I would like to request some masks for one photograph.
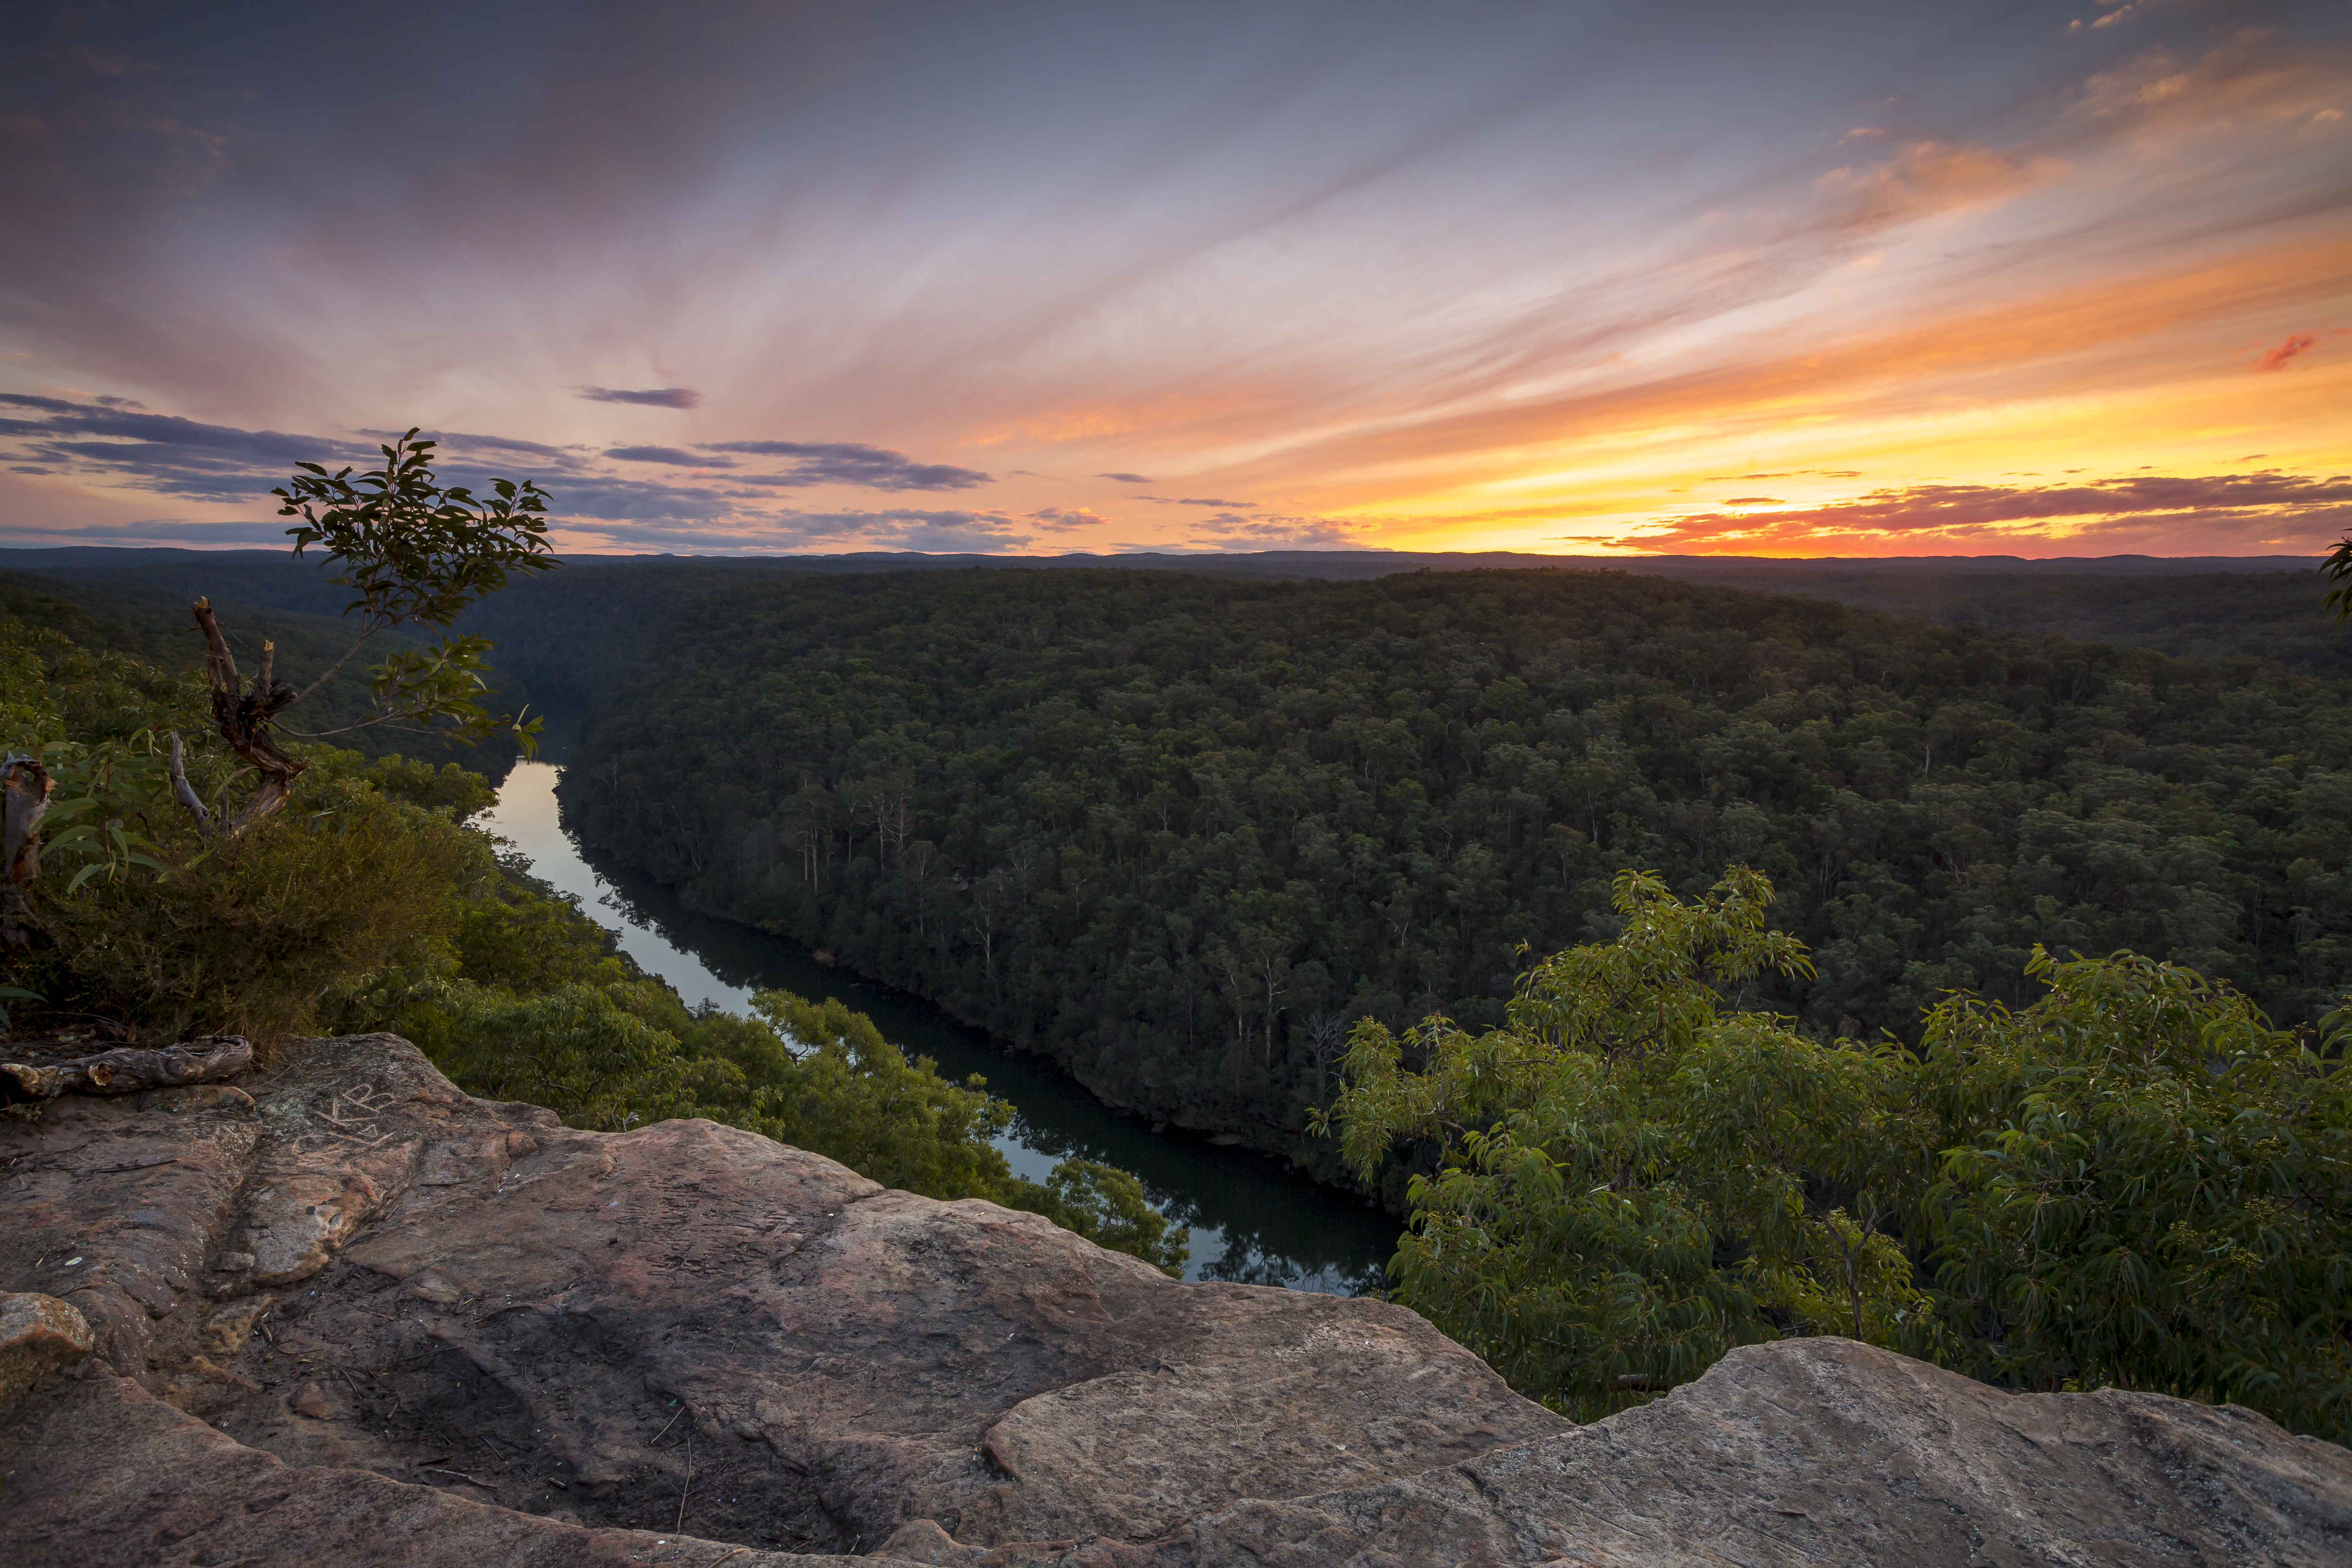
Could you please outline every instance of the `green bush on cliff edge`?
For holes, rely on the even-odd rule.
[[[1475,1035],[1434,1017],[1399,1038],[1373,1021],[1357,1026],[1328,1122],[1366,1175],[1401,1154],[1418,1163],[1394,1291],[1536,1397],[1588,1419],[1696,1376],[1732,1346],[1793,1333],[1836,1333],[1884,1344],[2008,1386],[2044,1390],[2113,1385],[2241,1404],[2334,1441],[2352,1438],[2352,1076],[2342,1057],[2351,1018],[2336,1012],[2315,1036],[2275,1030],[2247,999],[2184,968],[2128,953],[2062,962],[2038,951],[2029,971],[2045,994],[2018,1010],[1958,993],[1932,1010],[1920,1047],[1809,1039],[1786,1018],[1738,1006],[1758,975],[1807,965],[1803,946],[1765,922],[1772,889],[1759,872],[1736,868],[1703,900],[1681,901],[1655,878],[1626,873],[1615,888],[1622,935],[1542,959],[1523,978],[1503,1026]]]
[[[959,1087],[889,1046],[864,1016],[777,992],[761,993],[755,1018],[688,1009],[669,986],[639,972],[576,906],[499,859],[493,841],[463,823],[493,799],[487,781],[460,768],[310,745],[289,749],[303,765],[285,807],[238,836],[206,835],[173,798],[165,736],[184,736],[183,768],[199,795],[217,799],[236,779],[240,761],[211,732],[205,680],[80,645],[58,631],[0,614],[0,753],[38,760],[58,783],[35,899],[40,940],[4,956],[0,1023],[26,1033],[114,1028],[152,1042],[207,1032],[247,1034],[264,1047],[309,1032],[391,1029],[409,1036],[469,1093],[548,1104],[572,1125],[614,1131],[669,1117],[705,1116],[838,1159],[878,1182],[943,1199],[982,1197],[1033,1213],[1176,1274],[1188,1250],[1129,1173],[1087,1161],[1065,1161],[1043,1184],[1015,1177],[992,1142],[1012,1114],[977,1079]]]

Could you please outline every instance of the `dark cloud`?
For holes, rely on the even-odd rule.
[[[1000,512],[951,510],[884,509],[835,512],[785,512],[762,520],[761,536],[790,545],[807,547],[833,544],[853,538],[865,539],[869,546],[938,552],[992,552],[1028,544],[1033,537],[1023,521]]]
[[[173,518],[142,520],[116,523],[52,524],[11,531],[8,543],[13,547],[47,545],[223,547],[260,545],[284,547],[287,530],[276,521],[209,522]],[[5,551],[0,551],[0,566],[6,563]]]
[[[1241,549],[1364,549],[1357,534],[1357,525],[1328,518],[1267,514],[1247,515],[1225,510],[1194,524],[1192,543],[1228,551]]]
[[[37,418],[0,418],[0,437],[20,444],[13,455],[66,473],[119,479],[142,489],[211,500],[262,496],[286,479],[295,463],[306,460],[333,465],[355,459],[365,452],[347,442],[271,431],[250,431],[121,407],[122,401],[83,403],[27,395],[0,395],[0,406],[26,409],[44,416]]]
[[[1786,542],[1864,534],[1967,537],[2033,523],[2093,519],[2084,531],[2128,520],[2189,524],[2259,524],[2274,530],[2327,523],[2352,514],[2352,479],[2340,475],[2324,480],[2268,470],[2255,474],[2185,477],[2139,475],[2088,484],[2033,487],[1925,485],[1884,489],[1825,505],[1769,512],[1686,514],[1643,530],[1642,542]]]
[[[212,501],[257,500],[274,508],[268,490],[284,483],[299,461],[361,467],[381,460],[379,447],[334,437],[241,429],[89,403],[23,395],[0,395],[0,410],[21,409],[38,417],[0,417],[0,454],[79,478],[110,480],[137,489]],[[555,515],[656,522],[725,517],[740,510],[733,499],[711,490],[628,479],[593,466],[589,455],[491,434],[454,433],[442,436],[436,473],[442,483],[482,489],[496,477],[554,479]],[[726,466],[689,453],[678,455],[697,468]],[[359,432],[387,439],[399,432]]]
[[[626,446],[604,450],[604,457],[633,462],[652,463],[692,468],[732,468],[737,465],[730,458],[707,457],[685,449],[656,446]]]
[[[1780,498],[1759,497],[1739,497],[1727,498],[1719,504],[1727,505],[1780,505],[1786,504]]]
[[[935,552],[998,552],[1024,547],[1042,531],[1067,530],[1104,521],[1083,510],[1054,510],[1025,520],[992,510],[898,509],[814,513],[776,508],[775,487],[826,482],[958,485],[987,479],[966,470],[912,464],[900,454],[868,446],[749,443],[761,456],[792,457],[821,477],[736,473],[738,459],[685,448],[625,446],[597,453],[478,432],[439,433],[436,474],[441,483],[483,489],[493,477],[538,479],[551,491],[551,521],[599,533],[627,548],[713,547],[731,551],[823,548],[858,539],[874,547]],[[377,447],[343,438],[243,429],[126,410],[110,404],[0,393],[0,459],[20,473],[69,476],[211,501],[253,501],[275,511],[267,491],[284,481],[298,461],[361,466],[378,460]],[[7,531],[67,542],[276,542],[284,531],[273,522],[206,523],[151,521],[130,524]],[[607,461],[727,471],[718,483],[696,484],[634,477]],[[399,432],[361,431],[358,436],[389,440]]]
[[[889,490],[908,489],[947,490],[966,489],[992,481],[989,473],[948,465],[914,463],[898,451],[860,443],[805,443],[777,441],[739,441],[704,444],[702,450],[797,459],[793,468],[782,474],[747,476],[744,482],[783,488],[839,484]]]
[[[589,386],[582,389],[578,395],[586,400],[605,403],[654,406],[685,410],[696,408],[701,404],[701,395],[692,388],[679,387],[636,390],[614,389]]]
[[[1087,508],[1048,508],[1025,514],[1026,520],[1047,531],[1063,531],[1102,525],[1109,521]]]
[[[470,433],[428,433],[447,452],[492,451],[533,457],[546,462],[574,468],[583,461],[583,454],[572,449],[513,438]],[[370,431],[363,434],[378,435],[385,433]]]
[[[1116,472],[1104,472],[1094,476],[1126,484],[1147,485],[1156,482],[1148,477],[1134,473]]]

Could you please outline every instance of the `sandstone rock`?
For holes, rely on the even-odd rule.
[[[1136,1541],[1278,1483],[1286,1494],[1412,1472],[1566,1428],[1411,1313],[1379,1304],[1234,1286],[1185,1287],[1026,1215],[888,1192],[829,1161],[708,1122],[672,1122],[620,1135],[573,1132],[534,1108],[476,1103],[454,1089],[405,1042],[377,1037],[315,1043],[253,1090],[253,1108],[177,1117],[85,1103],[50,1125],[0,1130],[0,1156],[85,1169],[101,1136],[112,1165],[140,1164],[131,1202],[167,1221],[152,1232],[104,1221],[101,1189],[40,1189],[35,1232],[5,1263],[50,1269],[37,1242],[77,1215],[96,1238],[84,1270],[160,1311],[163,1332],[117,1332],[114,1370],[291,1465],[355,1467],[414,1483],[424,1460],[488,1483],[500,1502],[610,1527],[673,1522],[687,1492],[686,1528],[753,1545],[870,1551],[911,1519],[931,1519],[966,1545],[1066,1542],[1099,1532]],[[184,1301],[137,1237],[177,1241],[186,1271],[211,1258],[215,1306]],[[1308,1436],[1286,1409],[1325,1377]],[[1087,1453],[1104,1453],[1107,1485],[1068,1467]]]
[[[2015,1396],[1843,1341],[1802,1342],[1741,1352],[1691,1387],[1581,1430],[1528,1403],[1415,1315],[1388,1305],[1228,1285],[1183,1286],[1024,1214],[886,1191],[829,1161],[700,1121],[604,1135],[563,1129],[543,1110],[468,1100],[401,1040],[369,1037],[313,1043],[238,1100],[50,1100],[37,1122],[0,1121],[0,1288],[48,1289],[82,1306],[105,1368],[43,1385],[0,1421],[0,1472],[15,1472],[0,1520],[0,1560],[95,1564],[214,1561],[305,1568],[322,1562],[780,1564],[883,1550],[865,1562],[1210,1567],[1225,1563],[2326,1562],[2352,1554],[2352,1457],[2246,1414],[2141,1395]]]
[[[8,1177],[0,1189],[0,1289],[32,1290],[55,1296],[75,1306],[94,1331],[94,1352],[120,1374],[142,1376],[159,1322],[171,1316],[195,1278],[203,1278],[207,1253],[246,1178],[260,1127],[251,1100],[240,1093],[227,1102],[213,1099],[211,1085],[155,1091],[131,1099],[64,1098],[43,1102],[37,1120],[0,1119],[0,1166]],[[161,1225],[132,1222],[142,1213],[163,1218]]]
[[[1311,1497],[1251,1502],[1190,1523],[1146,1546],[1095,1542],[1054,1560],[1063,1568],[1148,1568],[1270,1562],[1290,1568],[1424,1563],[1640,1563],[1648,1568],[1900,1564],[2340,1564],[2352,1559],[2352,1451],[2287,1433],[2255,1413],[2143,1394],[2014,1394],[1849,1340],[1823,1338],[1745,1348],[1661,1400],[1575,1431],[1414,1477]]]
[[[13,1405],[51,1373],[84,1360],[93,1348],[93,1336],[88,1321],[72,1306],[51,1296],[32,1292],[0,1293],[0,1411]]]
[[[52,1384],[20,1405],[16,1420],[0,1429],[0,1472],[9,1473],[6,1512],[0,1516],[0,1559],[29,1568],[96,1568],[111,1564],[215,1563],[259,1568],[904,1568],[894,1558],[790,1554],[667,1531],[610,1529],[534,1515],[451,1490],[350,1468],[302,1468],[236,1441],[151,1396],[128,1379],[106,1377]]]

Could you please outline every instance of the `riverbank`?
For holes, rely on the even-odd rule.
[[[561,766],[543,760],[515,764],[483,825],[509,839],[530,860],[533,875],[580,899],[583,910],[615,934],[630,958],[675,986],[687,1002],[743,1011],[753,990],[770,986],[820,999],[834,999],[867,1015],[902,1050],[933,1058],[943,1075],[958,1080],[978,1072],[1017,1115],[1001,1146],[1016,1173],[1040,1180],[1058,1160],[1075,1156],[1119,1166],[1139,1177],[1155,1205],[1191,1230],[1192,1254],[1185,1277],[1350,1295],[1379,1287],[1398,1231],[1393,1218],[1359,1197],[1315,1183],[1272,1156],[1212,1143],[1206,1135],[1162,1126],[1106,1104],[1057,1068],[954,1021],[926,1002],[861,979],[778,937],[691,910],[651,880],[587,853],[562,826],[554,791]]]

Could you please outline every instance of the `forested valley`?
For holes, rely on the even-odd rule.
[[[461,629],[501,641],[495,683],[430,681],[429,615],[373,677],[320,687],[278,763],[246,720],[294,700],[268,672],[332,662],[336,585],[303,564],[226,560],[223,640],[196,658],[152,563],[100,563],[104,580],[0,579],[0,729],[12,814],[54,789],[40,861],[14,860],[0,908],[0,1026],[67,1042],[395,1029],[473,1093],[541,1102],[583,1128],[703,1115],[838,1158],[887,1184],[1026,1208],[1174,1273],[1186,1244],[1129,1173],[1077,1159],[1024,1181],[991,1142],[1012,1114],[979,1080],[950,1084],[842,1005],[761,991],[747,1016],[689,1007],[465,820],[490,798],[480,774],[393,754],[414,730],[502,734],[478,700],[552,701],[578,733],[562,789],[573,827],[706,910],[780,933],[1055,1059],[1115,1102],[1287,1153],[1321,1175],[1383,1189],[1405,1216],[1389,1288],[1528,1394],[1583,1418],[1655,1396],[1744,1342],[1829,1332],[1898,1348],[2012,1388],[2129,1386],[2249,1404],[2303,1431],[2341,1437],[2352,1403],[2347,858],[2352,848],[2352,727],[2316,586],[2290,577],[2131,579],[1797,574],[1811,598],[1600,571],[1462,571],[1333,581],[1129,570],[830,571],[667,562],[567,567],[469,604]],[[537,524],[495,514],[473,524],[483,560],[527,561]],[[2006,632],[1866,608],[1902,600]]]
[[[984,1196],[1179,1273],[1187,1247],[1126,1171],[1067,1158],[1037,1181],[1014,1175],[993,1141],[1013,1114],[979,1079],[951,1083],[848,1008],[771,989],[757,993],[749,1016],[687,1006],[671,986],[640,970],[589,917],[467,823],[494,795],[484,776],[455,763],[404,758],[396,748],[451,733],[471,702],[472,682],[387,688],[378,676],[425,643],[397,625],[373,648],[378,671],[328,679],[303,700],[289,679],[318,680],[352,644],[352,629],[298,607],[165,613],[148,600],[0,574],[0,767],[9,841],[0,862],[0,1040],[56,1053],[234,1035],[271,1054],[302,1036],[390,1030],[407,1037],[467,1091],[548,1106],[572,1125],[614,1131],[672,1117],[708,1117],[838,1159],[886,1184],[943,1199]],[[5,1114],[39,1116],[16,1078],[0,1076]],[[259,811],[274,765],[286,776],[285,809]],[[362,742],[363,751],[302,738],[311,725]]]
[[[1368,1016],[1398,1029],[1435,1012],[1474,1027],[1495,1024],[1530,956],[1612,936],[1611,878],[1636,867],[1691,892],[1735,863],[1759,868],[1779,889],[1771,921],[1810,945],[1811,973],[1757,976],[1743,1003],[1789,1012],[1811,1037],[1918,1039],[1924,1014],[1956,989],[2022,1005],[2032,949],[2171,958],[2239,987],[2283,1024],[2307,1024],[2333,1006],[2352,953],[2352,720],[2344,688],[2249,653],[2191,660],[2049,635],[2001,635],[1797,598],[1600,572],[1416,573],[1359,583],[1242,582],[1152,572],[976,572],[705,577],[629,637],[630,672],[606,691],[564,780],[567,816],[587,837],[715,911],[782,933],[1058,1060],[1110,1100],[1190,1125],[1234,1130],[1332,1169],[1307,1121],[1330,1097],[1350,1023]]]

